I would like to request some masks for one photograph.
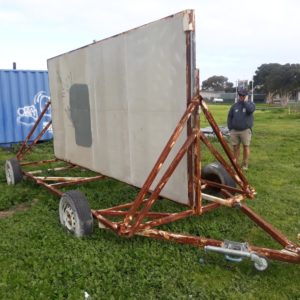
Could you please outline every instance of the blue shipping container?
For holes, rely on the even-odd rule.
[[[18,70],[0,70],[0,146],[9,146],[14,143],[18,143],[24,141],[50,97],[48,81],[48,72],[46,71]],[[51,109],[48,110],[42,119],[31,140],[34,140],[51,119]],[[53,135],[51,126],[44,135],[41,140],[47,140],[52,139]]]

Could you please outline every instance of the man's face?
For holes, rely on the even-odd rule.
[[[239,99],[240,101],[244,101],[246,97],[247,96],[241,95],[239,95]]]

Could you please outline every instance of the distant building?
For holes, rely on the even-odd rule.
[[[216,92],[210,91],[203,91],[203,89],[200,93],[202,97],[203,97],[205,101],[212,102],[216,98],[220,98],[224,100],[223,102],[226,103],[231,103],[235,102],[236,97],[236,93],[225,93],[225,91]],[[266,95],[264,94],[254,94],[254,102],[257,103],[262,103],[266,102]],[[299,95],[300,97],[300,92]]]
[[[201,91],[200,92],[201,96],[207,101],[213,101],[214,98],[222,98],[221,95],[222,94],[226,92],[223,91],[217,92],[209,90],[203,90]]]

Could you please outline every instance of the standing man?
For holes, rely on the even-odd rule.
[[[227,123],[228,128],[230,131],[230,137],[231,143],[233,147],[234,156],[237,163],[239,158],[240,150],[240,144],[243,143],[243,156],[242,169],[247,171],[248,166],[250,151],[250,145],[252,133],[253,121],[253,113],[255,110],[255,104],[248,100],[248,91],[241,87],[238,91],[239,98],[238,102],[234,103],[231,107],[228,114]]]

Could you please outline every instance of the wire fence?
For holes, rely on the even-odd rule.
[[[292,102],[288,103],[287,107],[289,115],[290,114],[300,114],[300,102],[298,101],[296,102]]]
[[[268,110],[286,110],[288,114],[300,114],[300,101],[295,101],[291,102],[291,101],[285,105],[279,104],[281,103],[263,104],[258,104],[256,108],[258,110],[263,110],[261,111]]]

